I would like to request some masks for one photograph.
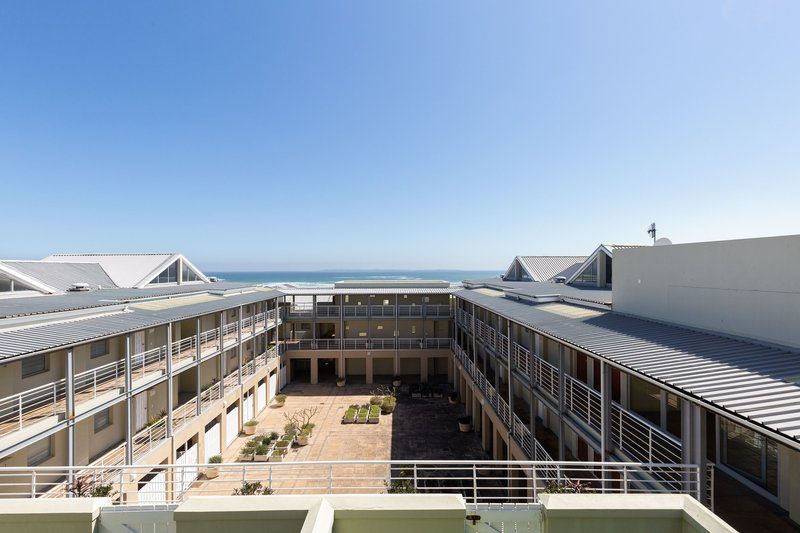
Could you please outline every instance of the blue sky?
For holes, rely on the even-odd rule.
[[[206,269],[377,268],[503,268],[514,254],[587,254],[600,242],[646,243],[645,227],[653,220],[675,242],[800,233],[800,3],[791,1],[619,2],[173,2],[3,2],[0,6],[0,182],[2,193],[0,257],[33,258],[68,251],[181,251]]]

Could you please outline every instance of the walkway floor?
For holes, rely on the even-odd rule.
[[[800,527],[791,520],[786,512],[775,504],[749,490],[743,485],[716,468],[715,477],[714,510],[716,514],[740,532],[800,532]]]

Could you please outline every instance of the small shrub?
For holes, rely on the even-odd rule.
[[[274,456],[286,456],[288,452],[286,448],[282,448],[276,447],[272,452],[273,457]]]
[[[384,397],[380,396],[374,396],[370,398],[370,404],[373,405],[380,405],[384,402]]]
[[[386,414],[391,414],[395,408],[397,403],[396,397],[392,396],[388,396],[384,398],[381,407],[382,411]]]
[[[269,451],[269,447],[263,444],[260,444],[259,446],[255,448],[255,454],[258,455],[266,455]]]
[[[260,482],[242,482],[242,486],[240,488],[234,489],[233,495],[258,495],[263,494],[265,490]],[[271,489],[265,489],[270,491],[269,494],[272,493]]]
[[[112,497],[118,493],[113,489],[112,484],[108,484],[98,484],[93,486],[90,490],[88,494],[89,497]]]
[[[586,493],[592,491],[589,485],[578,480],[572,481],[573,480],[557,481],[553,480],[548,482],[543,492],[546,493]]]
[[[277,403],[283,403],[286,401],[287,397],[287,395],[285,394],[277,394],[274,398]]]
[[[244,423],[244,426],[252,427],[258,425],[258,421],[254,419],[253,419]]]
[[[276,440],[279,438],[279,434],[277,432],[273,431],[274,432],[271,432],[269,436],[270,440]]]
[[[220,455],[215,455],[211,457],[210,457],[208,461],[209,464],[221,464],[223,461],[223,457]]]

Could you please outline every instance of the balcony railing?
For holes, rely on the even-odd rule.
[[[8,497],[36,498],[64,495],[68,478],[81,474],[88,485],[94,482],[110,483],[115,494],[113,501],[116,505],[137,504],[142,478],[155,472],[167,473],[148,483],[148,503],[153,503],[152,496],[160,503],[178,503],[193,495],[229,496],[244,483],[258,483],[278,495],[347,494],[380,494],[389,491],[460,494],[470,506],[482,505],[511,506],[536,503],[545,488],[577,480],[593,493],[683,493],[699,497],[707,482],[696,465],[608,462],[506,461],[409,461],[321,461],[272,463],[147,465],[71,469],[63,467],[18,468],[14,467],[0,468],[0,493]],[[186,472],[204,470],[215,467],[220,474],[212,479],[199,479],[187,490],[182,490]],[[678,484],[665,484],[652,477],[666,471],[678,474]]]
[[[284,341],[287,350],[388,350],[400,349],[404,350],[417,349],[449,349],[453,340],[449,338],[378,338],[366,339],[362,338],[350,339],[303,339]]]
[[[645,462],[677,462],[682,459],[681,444],[679,440],[635,413],[626,409],[616,402],[612,402],[611,423],[612,442],[626,457]],[[565,386],[564,397],[566,409],[578,420],[599,434],[602,426],[600,393],[574,377],[566,375],[564,380]],[[533,384],[557,401],[559,397],[559,372],[558,368],[514,342],[511,346],[512,362],[525,378],[533,377]],[[497,349],[505,348],[504,336],[481,320],[475,319],[475,335],[486,345],[491,343]],[[460,325],[471,324],[471,315],[459,309],[455,318]],[[454,343],[454,353],[458,350],[463,354],[463,358],[471,364],[463,350]],[[480,374],[478,381],[485,378]],[[530,373],[528,365],[532,367]]]

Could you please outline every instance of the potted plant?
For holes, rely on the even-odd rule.
[[[256,428],[258,424],[258,420],[253,419],[244,423],[243,428],[244,426],[244,431],[245,435],[254,435],[255,433]]]
[[[337,387],[344,387],[346,383],[346,379],[343,377],[339,377],[336,381]]]
[[[458,418],[459,431],[466,433],[471,431],[471,416],[467,415]]]
[[[342,419],[342,424],[350,424],[355,423],[357,412],[357,406],[353,406],[351,405],[346,411]]]
[[[271,494],[272,490],[268,488],[264,488],[260,482],[249,482],[243,481],[241,487],[234,489],[233,495],[252,495]]]
[[[399,375],[394,375],[392,379],[392,385],[395,387],[400,387],[402,383],[401,376]]]
[[[363,406],[359,408],[357,416],[356,422],[360,424],[367,423],[368,413],[368,407]]]
[[[255,449],[254,454],[254,461],[261,462],[265,462],[268,460],[269,452],[270,451],[268,446],[263,444],[259,444]]]
[[[387,415],[392,413],[396,407],[397,401],[396,397],[392,396],[386,396],[383,400],[381,407],[382,412]]]
[[[381,408],[379,405],[371,405],[368,411],[368,423],[376,424],[379,423]]]
[[[452,405],[453,405],[457,404],[458,400],[458,393],[453,391],[448,394],[448,403]]]
[[[274,405],[276,408],[280,408],[284,406],[287,396],[284,394],[277,394],[274,398]]]
[[[205,476],[209,479],[213,479],[219,476],[219,468],[216,466],[208,466],[205,470]],[[208,459],[209,465],[216,465],[221,464],[223,459],[221,455],[214,455]]]
[[[296,441],[299,446],[305,446],[309,444],[309,440],[311,436],[311,428],[304,428],[297,434]]]
[[[282,448],[276,447],[272,452],[269,458],[269,462],[282,462],[287,453],[287,448]]]

